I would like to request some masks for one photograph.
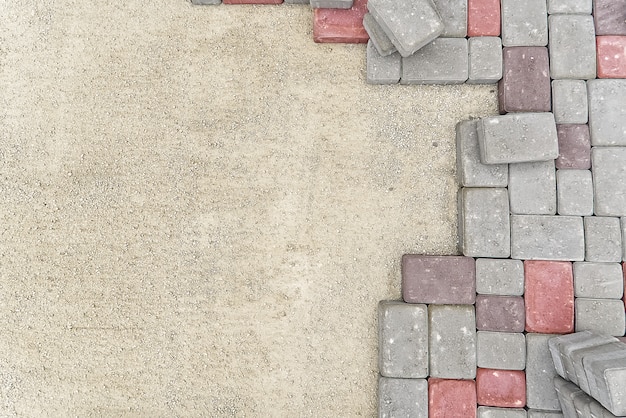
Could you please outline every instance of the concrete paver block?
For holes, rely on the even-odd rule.
[[[457,380],[449,379],[429,378],[429,418],[459,417],[476,418],[476,389],[474,380]]]
[[[475,37],[469,38],[468,44],[469,54],[469,65],[468,84],[489,84],[496,83],[502,78],[503,72],[502,60],[503,60],[501,39],[498,37],[490,37],[485,36],[481,37]]]
[[[592,150],[592,169],[594,188],[594,211],[597,216],[616,216],[621,217],[626,216],[626,181],[624,181],[625,175],[626,147],[594,147]]]
[[[562,412],[558,411],[550,411],[535,409],[528,409],[527,413],[528,418],[563,418],[563,416]]]
[[[459,184],[464,187],[506,187],[508,183],[508,165],[504,164],[483,164],[480,159],[480,150],[478,142],[477,126],[478,120],[467,120],[460,122],[456,125],[457,175]]]
[[[380,376],[378,385],[379,415],[380,418],[405,417],[428,418],[428,382],[424,379],[403,379],[391,378]]]
[[[598,78],[626,78],[626,36],[596,36],[597,58],[597,66]]]
[[[590,403],[590,413],[592,418],[615,418],[615,415],[610,412],[599,404],[597,401]]]
[[[571,382],[567,381],[557,375],[554,379],[554,383],[555,387],[563,414],[567,417],[577,417],[576,409],[574,403],[574,398],[579,395],[585,393],[580,388]]]
[[[622,257],[621,227],[619,218],[614,217],[588,216],[584,218],[585,240],[585,260],[595,262],[622,262]]]
[[[557,199],[555,165],[554,160],[549,161],[509,164],[509,191],[510,207],[511,213],[515,214],[538,215],[552,215],[556,214],[557,206]]]
[[[499,113],[522,112],[549,112],[551,108],[551,99],[548,49],[544,47],[504,47],[503,52],[503,75],[498,87]]]
[[[594,0],[593,11],[595,23],[596,35],[626,35],[626,0]]]
[[[566,124],[562,125],[557,125],[557,133],[558,139],[559,155],[555,162],[556,169],[581,169],[585,170],[591,168],[591,148],[589,128],[588,125],[577,125]]]
[[[476,290],[478,294],[511,296],[521,296],[524,291],[524,277],[523,262],[520,260],[478,258],[475,263],[476,267]]]
[[[534,215],[511,215],[511,258],[526,260],[557,260],[584,261],[585,252],[583,222],[582,217],[566,216]]]
[[[354,0],[351,9],[338,9],[318,8],[313,10],[313,41],[319,43],[367,43],[369,36],[363,25],[363,18],[367,10],[367,0]]]
[[[216,5],[221,4],[221,0],[191,0],[191,3],[195,5]]]
[[[468,41],[464,38],[437,38],[411,55],[403,58],[401,84],[455,84],[464,83],[468,78]]]
[[[502,37],[503,45],[508,46],[545,46],[548,42],[547,5],[546,0],[529,0],[525,1],[509,0],[501,0],[502,28]]]
[[[596,77],[596,51],[594,22],[592,17],[588,15],[568,15],[551,15],[548,20],[550,33],[549,42],[550,64],[550,74],[552,79],[592,79]]]
[[[586,124],[588,121],[588,107],[586,81],[582,80],[552,80],[552,110],[557,124]]]
[[[583,365],[587,378],[591,395],[610,412],[617,416],[626,416],[626,345],[621,343],[615,343],[612,351],[597,352],[591,353],[583,357]]]
[[[548,0],[547,2],[548,14],[583,14],[590,15],[592,12],[592,0]]]
[[[529,408],[550,411],[560,411],[560,406],[556,391],[553,382],[556,373],[548,346],[548,340],[555,335],[545,334],[528,333],[526,336],[527,347],[526,372],[526,390],[527,396],[526,403]],[[532,414],[528,416],[542,416]]]
[[[525,313],[524,298],[516,296],[477,295],[475,304],[476,310],[476,328],[480,331],[485,331],[508,332],[515,333],[524,331],[525,317]]]
[[[606,353],[613,353],[617,347],[618,349],[624,345],[618,342],[600,343],[599,342],[591,346],[572,351],[571,356],[572,362],[576,373],[578,386],[584,391],[595,397],[595,396],[591,388],[591,383],[595,383],[590,380],[584,367],[584,360],[588,357],[594,357]]]
[[[526,410],[519,408],[505,408],[482,406],[477,407],[477,417],[480,418],[527,418],[527,414]]]
[[[321,8],[342,9],[350,9],[353,5],[353,0],[309,0],[310,4],[312,8]]]
[[[366,76],[368,84],[396,84],[399,82],[401,75],[401,66],[402,60],[401,56],[397,53],[385,56],[381,56],[370,40],[369,40],[366,51]]]
[[[593,214],[593,192],[592,173],[588,170],[562,170],[556,171],[557,187],[557,211],[559,215],[588,216]]]
[[[576,298],[575,304],[576,320],[575,332],[590,330],[604,334],[614,336],[623,336],[625,332],[625,320],[624,305],[621,300],[609,299]]]
[[[430,305],[428,309],[429,319],[429,368],[431,377],[453,379],[474,379],[476,371],[476,324],[474,306],[470,305]]]
[[[589,105],[589,120],[591,140],[592,146],[626,146],[626,103],[623,99],[626,95],[626,80],[620,79],[597,79],[587,81]]]
[[[439,35],[442,37],[460,37],[465,38],[467,35],[467,0],[432,0],[435,8],[439,15],[444,26],[444,31]]]
[[[469,37],[491,36],[496,37],[500,37],[501,17],[500,0],[468,0],[468,26],[467,33]]]
[[[282,4],[284,0],[223,0],[223,4],[229,4],[233,5],[242,4],[246,4],[267,5],[273,5]]]
[[[622,241],[623,253],[622,257],[625,262],[626,262],[626,217],[620,217],[621,221]]]
[[[477,366],[481,368],[511,370],[522,370],[525,368],[526,354],[526,343],[524,333],[491,332],[489,331],[477,331]]]
[[[575,294],[576,297],[606,299],[621,299],[623,296],[624,284],[622,266],[618,263],[575,262],[573,266]]]
[[[365,13],[363,20],[363,25],[368,34],[370,39],[380,56],[385,57],[394,53],[398,51],[397,50],[380,25],[376,21],[370,13]]]
[[[476,379],[477,401],[479,405],[514,408],[524,408],[526,401],[526,388],[525,375],[524,371],[518,370],[503,370],[479,368],[476,373]]]

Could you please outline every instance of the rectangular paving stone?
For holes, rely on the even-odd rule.
[[[620,219],[616,217],[588,216],[584,218],[585,240],[585,261],[600,262],[622,262],[622,253],[621,230]],[[626,160],[621,163],[626,163]]]
[[[405,254],[402,258],[401,268],[402,282],[402,295],[405,302],[412,303],[443,304],[473,304],[475,300],[475,261],[472,257],[452,256],[438,256]]]
[[[516,296],[521,296],[524,291],[524,276],[523,263],[521,260],[477,258],[475,263],[476,269],[476,290],[478,294],[493,295]]]
[[[548,14],[583,14],[590,15],[592,12],[592,0],[548,0],[547,2]]]
[[[221,0],[191,0],[191,3],[195,5],[216,5],[221,4]]]
[[[541,215],[552,215],[556,214],[557,206],[557,199],[555,165],[554,160],[547,161],[509,164],[509,189],[510,209],[512,214]]]
[[[459,184],[464,187],[506,187],[508,183],[508,164],[483,164],[480,159],[480,150],[478,142],[477,126],[478,120],[467,120],[458,123],[456,127],[457,175]]]
[[[574,397],[579,394],[584,392],[577,386],[570,382],[565,380],[557,375],[554,379],[554,383],[557,394],[562,411],[565,416],[574,418],[578,416],[574,405]]]
[[[556,171],[557,189],[557,211],[559,215],[588,216],[593,214],[593,190],[592,175],[590,170],[566,170],[562,169]]]
[[[588,107],[586,82],[583,80],[552,80],[552,110],[557,124],[586,124],[588,121]]]
[[[622,99],[626,96],[626,80],[620,79],[598,79],[588,81],[589,119],[591,142],[592,146],[626,146],[626,101]]]
[[[353,0],[310,0],[310,4],[312,8],[321,8],[342,9],[350,9],[353,4]]]
[[[367,10],[367,0],[354,0],[351,9],[313,9],[313,41],[319,43],[367,43],[369,36],[363,26],[363,17]]]
[[[501,0],[502,28],[502,41],[504,46],[546,46],[548,42],[547,7],[546,0],[528,0],[524,1],[514,0]]]
[[[588,125],[577,125],[565,124],[563,125],[557,125],[557,133],[558,139],[559,155],[555,162],[557,169],[591,169],[591,147],[589,129]]]
[[[591,403],[598,403],[592,397],[582,391],[581,391],[574,396],[573,400],[576,416],[585,417],[592,417],[591,408]]]
[[[526,418],[527,414],[526,410],[518,408],[505,408],[482,406],[477,407],[477,417],[480,418]]]
[[[517,113],[483,118],[478,121],[477,128],[479,145],[481,152],[481,161],[485,164],[496,164],[541,161],[553,160],[558,157],[558,138],[553,113]]]
[[[583,359],[583,364],[589,385],[591,395],[610,412],[617,416],[626,416],[626,345],[619,343],[614,344],[615,351],[611,352],[595,353],[586,355]]]
[[[381,56],[370,40],[369,40],[366,51],[366,79],[369,84],[396,84],[400,81],[402,57],[397,53],[385,56]]]
[[[453,379],[474,379],[476,372],[476,323],[474,305],[429,305],[428,309],[429,319],[429,368],[431,377]]]
[[[622,256],[624,261],[626,262],[626,217],[620,217],[621,221],[622,239],[622,246],[623,254]],[[625,277],[625,281],[626,283],[626,279]]]
[[[556,373],[548,346],[548,340],[555,335],[551,334],[546,334],[528,333],[526,336],[527,347],[526,370],[526,388],[527,398],[526,403],[529,408],[552,411],[560,411],[560,406],[555,388],[553,382]],[[540,416],[542,415],[529,414],[529,416]]]
[[[615,415],[610,412],[606,409],[599,403],[597,401],[590,403],[590,408],[591,418],[615,418]]]
[[[287,4],[309,4],[309,0],[284,0],[284,3]]]
[[[247,4],[268,5],[273,5],[282,4],[284,0],[223,0],[223,4]]]
[[[469,257],[509,258],[510,253],[510,239],[509,198],[506,188],[469,188],[465,187],[459,190],[459,249],[462,254]]]
[[[606,353],[611,353],[615,351],[616,346],[623,346],[618,342],[610,342],[602,344],[599,343],[592,346],[572,351],[571,358],[576,373],[578,386],[584,391],[594,396],[591,386],[592,380],[591,382],[584,367],[584,358],[599,355]]]
[[[371,42],[381,56],[385,57],[398,51],[386,34],[370,13],[365,13],[363,20],[363,25],[369,36]]]
[[[501,79],[503,74],[502,61],[503,60],[501,39],[498,37],[491,37],[484,36],[480,37],[472,37],[468,39],[469,59],[469,71],[467,84],[491,84],[496,83]]]
[[[509,332],[515,333],[524,331],[525,317],[525,313],[524,298],[517,296],[478,295],[477,295],[475,304],[476,312],[476,328],[480,331]]]
[[[489,331],[477,331],[477,366],[481,368],[511,370],[524,370],[526,358],[526,343],[524,333],[491,332]]]
[[[522,112],[551,112],[551,94],[549,68],[549,58],[548,49],[544,47],[504,47],[503,52],[503,76],[498,86],[498,97],[500,113]]]
[[[596,35],[626,35],[626,0],[594,0],[593,12],[595,21]]]
[[[428,418],[428,382],[424,379],[407,379],[387,378],[380,375],[378,385],[378,393],[379,417],[386,418],[405,416],[407,417]]]
[[[444,25],[444,29],[440,36],[443,37],[461,37],[465,38],[467,35],[467,0],[432,0],[435,8],[437,11]]]
[[[511,258],[526,260],[557,260],[584,261],[585,252],[583,222],[583,217],[539,215],[511,215]]]
[[[571,15],[551,15],[548,20],[550,33],[549,42],[550,64],[550,76],[554,79],[592,79],[596,77],[596,51],[594,22],[592,17],[588,15]]]
[[[468,77],[468,43],[466,38],[437,38],[417,51],[413,54],[409,56],[403,56],[401,84],[457,84],[464,83]]]
[[[576,297],[607,299],[622,299],[623,295],[624,285],[622,266],[618,263],[575,262],[573,266],[575,294]]]
[[[512,408],[521,408],[525,406],[526,400],[526,388],[525,373],[521,370],[507,370],[479,368],[476,373],[476,381],[477,401],[479,405]]]
[[[576,298],[575,305],[575,310],[576,314],[575,318],[576,324],[575,328],[576,332],[590,330],[604,334],[614,336],[623,336],[625,332],[625,320],[624,305],[621,300],[609,299]]]
[[[624,161],[626,161],[626,147],[594,147],[592,150],[592,170],[594,186],[594,211],[597,216],[617,216],[621,217],[626,216],[626,185],[624,167]]]
[[[467,36],[472,37],[491,36],[496,37],[500,37],[501,17],[500,0],[468,0],[468,23]]]
[[[598,78],[626,78],[626,36],[596,36],[597,58],[597,68]]]
[[[476,418],[476,393],[475,382],[472,380],[460,380],[448,379],[430,378],[428,382],[429,386],[428,399],[429,397],[429,417],[433,418],[438,417],[459,417]]]
[[[563,418],[563,414],[559,411],[549,411],[534,409],[528,409],[527,413],[528,418]]]

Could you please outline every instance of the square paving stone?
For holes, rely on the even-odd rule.
[[[620,219],[616,217],[588,216],[584,218],[585,238],[585,261],[600,262],[622,262],[622,253],[621,230]]]
[[[626,166],[623,161],[626,161],[626,147],[594,147],[592,150],[592,159],[594,190],[594,198],[595,214],[599,216],[617,216],[621,217],[626,216]]]
[[[379,415],[380,418],[405,417],[428,418],[428,382],[424,379],[399,379],[380,376],[378,385]]]
[[[588,121],[588,107],[586,82],[583,80],[552,80],[552,110],[557,124],[586,124]]]
[[[476,398],[476,388],[474,380],[458,380],[431,378],[428,380],[429,386],[429,418],[435,418],[454,417],[475,418],[477,405]]]
[[[523,262],[520,260],[478,258],[475,263],[476,267],[476,290],[478,294],[513,296],[521,296],[524,291],[524,277]]]
[[[626,97],[626,80],[620,79],[596,79],[587,82],[589,105],[589,118],[591,141],[592,146],[609,146],[613,145],[622,146],[626,146],[626,102],[623,97]]]
[[[557,210],[559,215],[587,216],[593,214],[593,187],[591,170],[562,170],[556,171],[557,185]]]
[[[574,329],[574,296],[572,264],[564,261],[524,261],[525,275],[525,287],[526,331],[534,333],[571,333]]]
[[[534,215],[511,215],[511,258],[526,260],[555,260],[584,261],[585,252],[583,222],[582,217],[566,216]]]
[[[397,53],[385,56],[381,56],[370,40],[369,40],[366,51],[366,65],[367,69],[366,74],[368,84],[395,84],[399,82],[401,74],[401,56]]]
[[[474,379],[476,371],[476,324],[474,306],[470,305],[432,305],[428,306],[429,320],[429,368],[431,377],[451,379]]]
[[[488,84],[497,83],[502,77],[503,70],[502,65],[502,46],[500,37],[491,37],[483,36],[469,38],[468,44],[469,52],[469,67],[468,84]]]
[[[588,125],[579,125],[565,124],[563,125],[557,125],[557,133],[558,139],[559,155],[555,162],[557,169],[591,169],[591,148],[589,128]]]
[[[468,41],[464,38],[437,38],[411,55],[403,58],[401,84],[457,84],[464,83],[468,78]]]
[[[550,411],[535,409],[528,409],[527,413],[528,418],[563,418],[563,414],[559,411]]]
[[[479,368],[476,373],[476,381],[477,401],[479,405],[500,407],[517,408],[521,408],[525,406],[526,400],[526,384],[524,371],[518,370],[504,370]]]
[[[622,299],[623,295],[624,285],[622,266],[618,263],[575,262],[573,266],[575,293],[575,297],[607,299]]]
[[[576,320],[576,332],[590,330],[604,334],[614,336],[623,336],[625,332],[625,320],[624,305],[621,300],[605,299],[576,298],[575,304]]]
[[[500,37],[501,17],[500,0],[468,0],[468,36],[472,37],[491,36]]]
[[[480,159],[480,150],[478,142],[477,126],[478,120],[467,120],[458,123],[456,126],[457,174],[459,184],[464,187],[506,187],[508,183],[508,164],[483,164]]]
[[[526,390],[527,396],[526,403],[529,408],[552,411],[560,411],[560,406],[558,398],[553,382],[556,372],[548,346],[548,340],[555,336],[548,334],[540,334],[530,333],[526,335],[527,348],[526,371]]]
[[[491,332],[489,331],[477,331],[477,367],[482,368],[512,370],[523,370],[525,367],[526,353],[526,343],[524,333]]]
[[[547,161],[509,164],[509,189],[510,209],[512,214],[539,215],[556,215],[557,205],[556,178],[554,160]]]
[[[548,14],[586,14],[588,15],[592,13],[592,0],[547,0]]]
[[[549,27],[550,35],[549,42],[550,64],[550,74],[553,79],[592,79],[596,77],[596,52],[594,22],[592,17],[587,15],[571,15],[550,15],[549,20]]]
[[[369,36],[363,26],[363,18],[367,10],[367,0],[354,0],[352,7],[349,9],[314,9],[313,14],[314,18],[313,23],[313,36],[314,42],[323,43],[365,43],[369,40]]]
[[[467,37],[467,0],[432,0],[435,7],[444,25],[444,29],[440,36],[441,37]]]
[[[483,406],[479,406],[477,410],[477,417],[480,418],[526,418],[527,414],[526,410],[518,408],[504,408]]]
[[[402,293],[404,301],[411,303],[446,304],[473,304],[475,300],[475,261],[472,257],[452,256],[436,256],[407,254],[402,257]]]
[[[501,0],[502,28],[502,37],[503,45],[508,46],[545,46],[548,42],[547,5],[546,0],[528,0],[524,1],[514,0]]]
[[[617,416],[626,416],[626,345],[620,343],[616,343],[614,352],[595,353],[586,355],[583,359],[583,365],[587,378],[589,384],[590,394],[600,402],[604,407]]]
[[[598,35],[626,35],[626,0],[594,0],[594,5],[593,12],[595,21],[596,33]]]
[[[503,77],[499,84],[498,92],[499,106],[500,113],[521,112],[551,112],[551,96],[548,49],[544,47],[525,47],[504,47],[503,52]],[[518,2],[521,4],[526,2]]]
[[[626,78],[626,36],[596,36],[597,50],[597,64],[598,78]]]
[[[385,57],[398,51],[386,34],[370,13],[365,13],[363,20],[363,25],[369,36],[370,41],[381,56]],[[400,70],[399,66],[398,70]]]
[[[524,331],[525,317],[525,313],[524,298],[515,296],[477,295],[475,304],[476,310],[476,328],[480,331],[486,331],[509,332],[515,333]]]

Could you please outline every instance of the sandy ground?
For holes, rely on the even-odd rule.
[[[364,45],[319,45],[312,42],[311,10],[305,6],[191,6],[186,0],[114,1],[39,0],[31,1],[0,0],[0,416],[178,416],[327,417],[374,416],[376,409],[377,364],[376,305],[380,299],[399,298],[399,260],[402,253],[455,254],[456,226],[453,125],[460,119],[496,113],[493,86],[381,87],[364,84]]]

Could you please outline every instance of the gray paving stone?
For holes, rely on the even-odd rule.
[[[476,372],[476,328],[474,306],[470,305],[429,305],[428,309],[429,315],[429,337],[430,377],[456,379],[474,379]]]
[[[548,42],[547,7],[546,0],[528,0],[524,1],[514,0],[501,0],[502,32],[502,41],[504,46],[546,46]]]
[[[511,114],[481,118],[477,125],[479,145],[481,152],[481,161],[486,164],[514,163],[552,160],[558,158],[558,140],[555,120],[552,113],[516,113]]]
[[[626,260],[626,217],[620,217],[621,221],[622,239],[622,249],[623,251],[622,258],[625,262]]]
[[[593,418],[615,418],[615,415],[610,412],[604,408],[603,406],[596,401],[597,402],[592,402],[590,405],[590,413],[591,413],[590,417]]]
[[[467,7],[468,9],[467,0],[432,0],[435,7],[444,25],[444,29],[440,36],[443,37],[461,37],[463,38],[467,36]]]
[[[584,359],[587,357],[592,357],[606,353],[610,353],[614,352],[618,345],[622,346],[624,345],[616,341],[602,344],[599,343],[593,346],[572,351],[571,356],[577,378],[577,385],[586,393],[593,395],[588,377],[584,367]]]
[[[549,411],[534,409],[530,409],[527,411],[528,417],[529,418],[563,418],[563,414],[559,411]]]
[[[618,263],[574,262],[573,267],[575,294],[576,297],[605,299],[621,299],[623,295],[624,285],[622,266]]]
[[[623,180],[626,178],[625,166],[624,161],[626,161],[626,147],[593,147],[591,152],[592,162],[592,169],[594,188],[594,211],[597,216],[616,216],[621,217],[626,216],[626,181]]]
[[[501,38],[497,37],[470,37],[468,42],[469,58],[469,71],[467,84],[492,84],[497,82],[502,78],[503,72],[502,62],[503,58]]]
[[[511,213],[516,214],[539,215],[556,215],[557,203],[556,179],[554,159],[549,161],[509,164],[509,193]]]
[[[480,368],[486,368],[508,370],[524,370],[526,362],[526,343],[524,333],[514,333],[483,331],[477,331],[477,366]]]
[[[567,15],[551,15],[548,20],[550,33],[549,42],[550,64],[550,74],[552,79],[592,79],[596,77],[596,48],[594,22],[591,15]]]
[[[588,330],[595,331],[599,333],[614,336],[623,336],[625,332],[625,324],[624,304],[622,300],[609,299],[575,298],[575,328],[576,332]]]
[[[387,35],[370,13],[365,13],[363,20],[363,25],[369,36],[372,43],[380,55],[384,57],[397,52],[397,50]]]
[[[195,5],[217,5],[221,4],[221,0],[191,0],[191,3]]]
[[[577,416],[574,404],[574,397],[584,392],[577,386],[571,382],[567,381],[557,375],[554,379],[554,384],[562,411],[565,416],[574,418]]]
[[[380,55],[374,46],[372,41],[370,40],[367,45],[366,54],[366,65],[367,69],[366,73],[367,82],[370,84],[395,84],[399,82],[401,74],[401,68],[402,60],[401,56],[397,53],[385,56]]]
[[[556,260],[583,261],[585,251],[584,240],[583,221],[582,217],[539,215],[511,215],[511,258],[526,260]]]
[[[585,261],[600,262],[622,262],[622,253],[621,230],[620,219],[616,217],[588,216],[584,218],[585,240]],[[621,163],[625,164],[626,160]]]
[[[496,259],[480,258],[476,260],[476,290],[478,294],[492,295],[519,296],[523,295],[524,291],[524,271],[523,262],[519,260],[505,259]]]
[[[552,110],[557,124],[586,124],[588,121],[588,107],[586,81],[582,80],[552,80]]]
[[[506,187],[508,183],[508,165],[504,164],[483,164],[480,160],[480,151],[478,143],[477,126],[478,120],[467,120],[458,123],[456,127],[457,175],[459,184],[464,187]]]
[[[526,418],[527,414],[524,409],[516,408],[503,408],[483,406],[479,406],[477,409],[477,418]]]
[[[510,235],[509,200],[507,189],[503,188],[462,188],[459,192],[459,249],[462,254],[469,257],[509,258],[511,246]]]
[[[428,376],[428,314],[426,305],[416,304],[410,304],[394,301],[380,301],[378,309],[379,344],[379,371],[382,376],[400,378],[424,378]]]
[[[588,216],[593,214],[593,192],[592,173],[588,170],[557,170],[556,174],[557,186],[557,211],[559,215]]]
[[[582,391],[578,395],[573,398],[574,407],[577,415],[574,416],[579,417],[591,417],[591,411],[590,407],[591,403],[596,402],[594,399]]]
[[[468,43],[466,38],[437,38],[410,56],[403,58],[401,84],[457,84],[464,83],[468,77]]]
[[[399,1],[391,0],[369,0],[368,5],[368,10],[382,28],[399,52],[404,58],[409,56],[438,37],[444,31],[444,25],[438,13],[433,6],[430,0]]]
[[[309,4],[309,0],[284,0],[284,3],[287,4]]]
[[[583,365],[589,386],[589,393],[593,397],[608,410],[615,415],[620,416],[626,416],[626,345],[622,343],[615,343],[611,345],[604,346],[605,349],[595,351],[584,356],[582,360]]]
[[[353,0],[310,0],[310,4],[312,8],[322,8],[343,9],[350,9],[353,5]]]
[[[378,384],[379,418],[407,417],[428,418],[428,382],[424,379],[404,379],[390,378],[379,376],[379,386]]]
[[[527,407],[533,409],[537,409],[553,411],[560,411],[560,406],[555,388],[553,382],[556,373],[548,345],[548,340],[556,335],[552,334],[544,334],[528,333],[526,336],[527,350],[526,365]]]
[[[613,145],[626,146],[626,99],[626,80],[622,79],[597,79],[587,81],[589,105],[589,121],[591,140],[592,146],[609,146]]]
[[[592,13],[592,0],[547,0],[548,14],[586,14],[588,15]]]

